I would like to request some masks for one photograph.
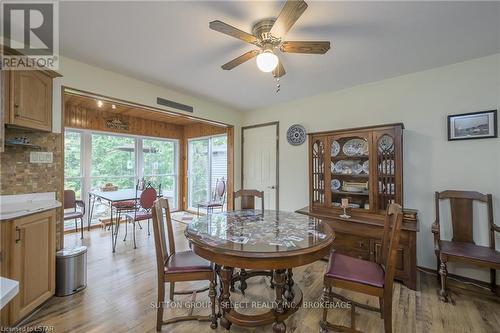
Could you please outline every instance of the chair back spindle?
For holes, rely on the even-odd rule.
[[[483,202],[488,204],[488,210],[490,209],[491,205],[487,195],[473,191],[468,191],[449,190],[435,193],[436,207],[436,221],[439,222],[440,212],[440,201],[443,200],[448,199],[450,204],[452,233],[452,241],[457,242],[465,242],[474,244],[473,225],[473,202],[476,201]],[[488,216],[489,220],[492,216]]]

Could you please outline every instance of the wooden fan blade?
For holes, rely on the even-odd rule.
[[[287,0],[271,29],[270,32],[273,36],[279,38],[284,36],[291,28],[307,8],[308,6],[306,2],[302,0]]]
[[[318,54],[325,54],[330,48],[330,42],[326,41],[286,41],[282,43],[280,48],[282,52],[291,53],[297,53]]]
[[[259,42],[258,38],[248,33],[238,29],[230,25],[218,20],[209,23],[210,29],[217,31],[249,43],[257,45]]]
[[[287,73],[286,72],[284,68],[281,60],[280,60],[277,66],[273,71],[273,76],[278,78],[283,76]]]
[[[222,69],[226,70],[230,70],[239,65],[251,59],[260,53],[259,52],[258,50],[252,50],[234,59],[223,65],[222,64]]]

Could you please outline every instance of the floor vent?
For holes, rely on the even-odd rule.
[[[170,108],[174,108],[180,110],[193,113],[193,107],[188,105],[183,104],[169,100],[162,98],[158,97],[157,100],[157,104],[160,105],[165,106]]]

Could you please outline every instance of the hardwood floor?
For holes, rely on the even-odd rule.
[[[155,332],[156,314],[156,273],[153,236],[148,237],[146,229],[137,231],[138,248],[134,251],[129,227],[129,239],[123,243],[119,237],[116,253],[112,253],[109,232],[97,229],[85,234],[85,239],[81,241],[78,234],[65,235],[66,246],[83,244],[88,246],[88,287],[78,294],[66,297],[52,297],[25,325],[31,327],[42,325],[48,326],[48,331],[60,333],[65,332]],[[394,332],[500,332],[500,299],[485,293],[475,293],[455,287],[450,293],[453,303],[444,304],[438,300],[436,276],[420,273],[420,291],[415,292],[398,283],[395,283],[393,309]],[[322,291],[322,277],[327,263],[321,261],[294,270],[295,281],[304,292],[304,300],[309,306],[319,301]],[[304,333],[319,331],[319,321],[322,311],[318,308],[303,308],[286,321],[287,332]],[[232,301],[264,302],[273,300],[273,290],[268,287],[270,283],[262,277],[249,279],[245,299],[237,292],[232,295]],[[383,322],[377,314],[357,309],[357,328],[365,332],[383,332]],[[221,327],[211,331],[207,322],[184,322],[163,327],[164,332],[180,333],[225,332]],[[336,323],[349,324],[349,314],[347,309],[330,309],[329,320]],[[174,222],[178,250],[184,250],[188,248],[183,232],[186,225]],[[230,332],[271,332],[271,326],[252,329],[232,325]],[[165,318],[186,313],[188,309],[172,308],[165,309]],[[203,284],[177,283],[176,290],[195,289]],[[176,305],[190,301],[193,295],[175,295]],[[378,307],[378,300],[360,296],[357,300]],[[202,306],[208,303],[207,292],[195,296]],[[210,310],[206,308],[193,310],[206,314]],[[121,238],[124,231],[121,227]]]

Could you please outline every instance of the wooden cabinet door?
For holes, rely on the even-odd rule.
[[[12,240],[11,278],[18,281],[20,286],[18,295],[11,301],[10,316],[10,322],[14,323],[28,314],[54,294],[55,290],[55,210],[45,212],[17,219],[13,221],[11,230]]]
[[[9,123],[17,126],[47,131],[51,131],[52,125],[52,78],[40,71],[12,71],[10,74],[10,96]]]

